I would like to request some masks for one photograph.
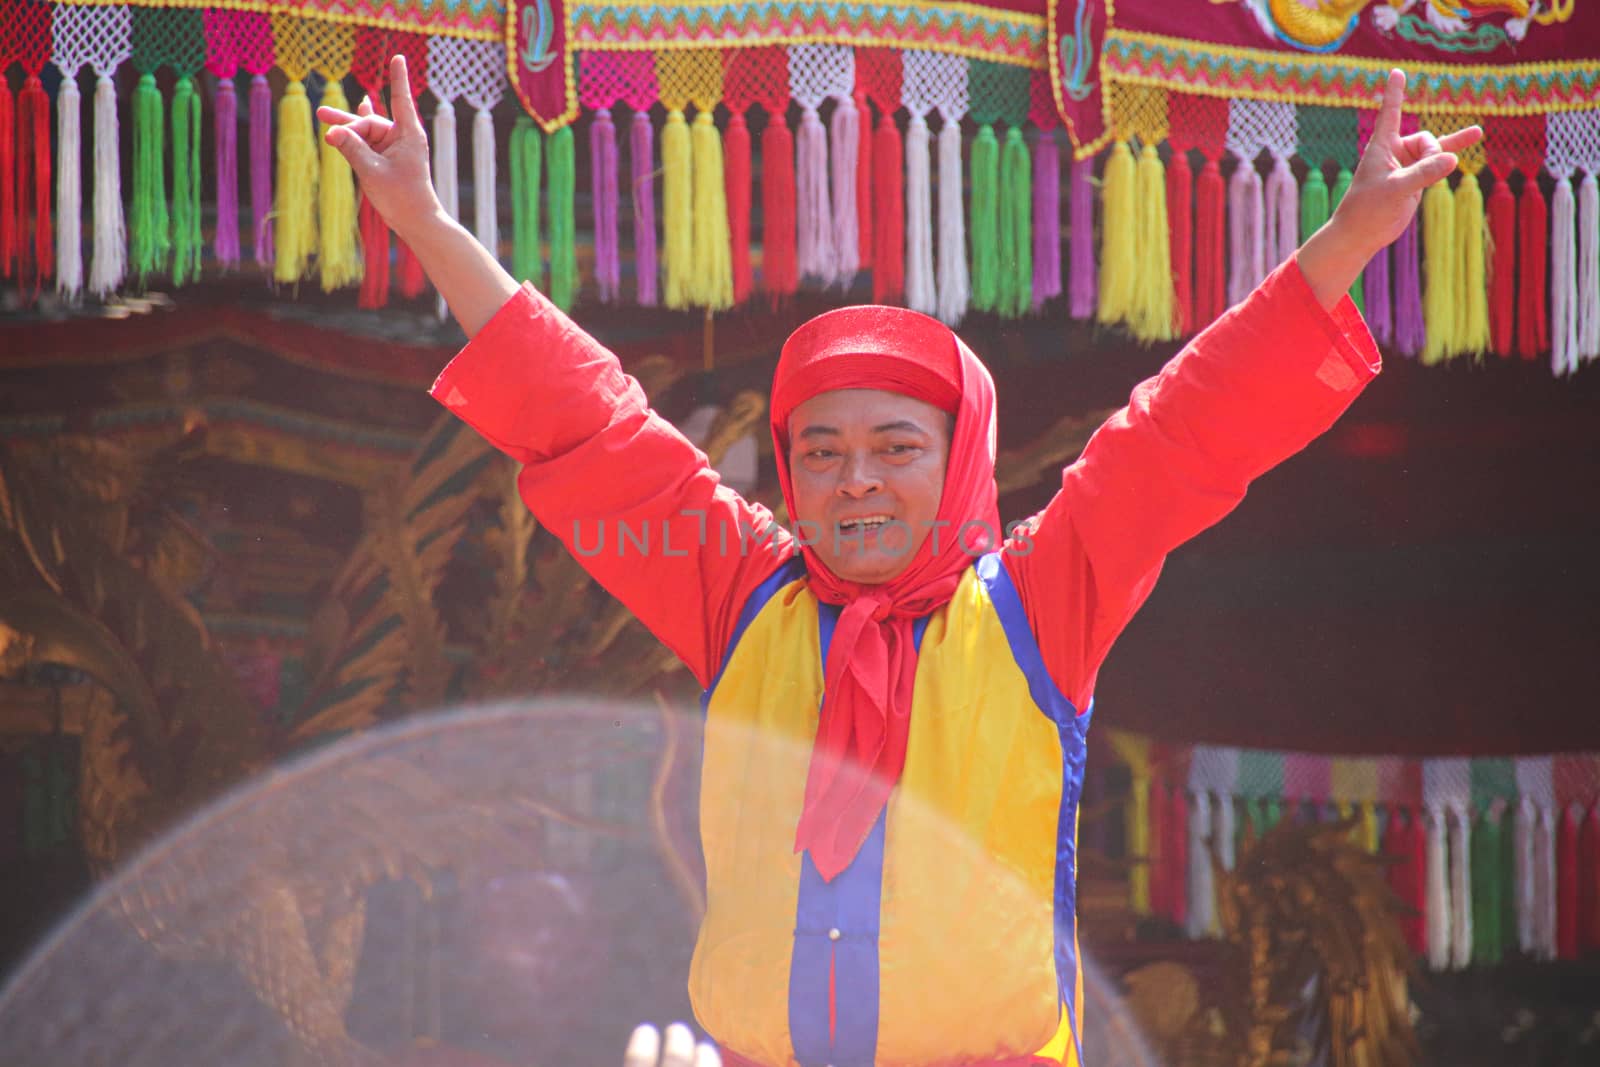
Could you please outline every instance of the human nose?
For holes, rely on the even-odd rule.
[[[869,457],[858,453],[846,454],[844,461],[841,465],[837,487],[838,495],[854,498],[864,497],[882,489],[882,479]]]

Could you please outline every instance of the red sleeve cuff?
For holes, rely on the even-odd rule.
[[[1347,292],[1331,312],[1322,307],[1301,270],[1296,256],[1291,260],[1292,266],[1282,272],[1284,286],[1303,309],[1308,322],[1315,324],[1329,342],[1332,350],[1315,373],[1318,379],[1335,391],[1346,392],[1358,389],[1372,380],[1382,370],[1382,357],[1365,321]]]

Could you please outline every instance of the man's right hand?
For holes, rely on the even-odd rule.
[[[664,1042],[660,1032],[652,1025],[642,1024],[635,1029],[630,1039],[625,1056],[624,1067],[720,1067],[721,1060],[714,1046],[707,1042],[696,1043],[693,1033],[684,1024],[676,1023],[666,1029]]]
[[[393,120],[376,113],[369,97],[364,97],[354,114],[328,107],[319,107],[317,117],[326,128],[326,141],[341,152],[356,173],[363,195],[371,202],[384,220],[401,238],[444,213],[432,184],[428,139],[411,93],[405,56],[397,55],[390,60],[390,79]]]

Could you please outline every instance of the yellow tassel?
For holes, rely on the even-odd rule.
[[[1456,337],[1461,351],[1481,357],[1489,347],[1491,338],[1488,315],[1485,243],[1486,220],[1481,188],[1476,174],[1463,173],[1455,193],[1456,232],[1457,252],[1460,273],[1458,281],[1458,319]]]
[[[1361,820],[1359,828],[1360,832],[1360,843],[1364,850],[1371,854],[1378,854],[1380,847],[1380,835],[1378,819],[1375,805],[1369,802],[1361,805],[1360,812]]]
[[[693,203],[693,271],[691,285],[691,298],[695,304],[720,311],[733,305],[731,254],[721,140],[709,109],[700,111],[691,130]]]
[[[664,261],[665,273],[664,297],[667,308],[686,309],[692,304],[693,239],[691,219],[692,183],[689,130],[681,110],[672,108],[668,113],[662,136]]]
[[[1456,287],[1461,272],[1457,259],[1455,207],[1448,181],[1442,180],[1425,191],[1422,205],[1425,270],[1424,319],[1426,338],[1422,359],[1425,364],[1438,364],[1461,350],[1456,327],[1458,316]]]
[[[318,252],[318,232],[314,206],[317,197],[318,179],[317,155],[313,135],[310,104],[302,81],[291,81],[279,105],[279,130],[275,193],[274,226],[275,256],[274,277],[278,282],[294,283],[308,274],[310,262]]]
[[[1170,264],[1170,239],[1167,211],[1164,169],[1154,146],[1147,144],[1142,149],[1137,166],[1136,238],[1134,246],[1137,250],[1131,326],[1134,336],[1144,341],[1165,341],[1175,337],[1175,293]]]
[[[1102,181],[1103,226],[1098,318],[1103,324],[1127,321],[1132,311],[1134,301],[1136,252],[1135,195],[1135,164],[1127,142],[1115,142],[1105,164]]]
[[[325,292],[358,283],[363,279],[354,174],[344,156],[324,139],[321,148],[319,215],[321,242],[319,261],[322,288]],[[330,79],[323,90],[322,105],[344,111],[351,110],[338,80]]]

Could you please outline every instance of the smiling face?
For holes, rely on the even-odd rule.
[[[840,579],[865,584],[883,584],[903,572],[933,529],[941,500],[949,447],[952,418],[935,405],[881,390],[849,389],[824,392],[796,406],[789,417],[789,465],[797,526],[820,560]]]

